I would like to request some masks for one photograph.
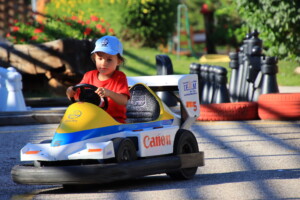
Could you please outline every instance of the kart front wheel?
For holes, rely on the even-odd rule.
[[[124,162],[133,161],[137,159],[136,149],[134,144],[133,141],[127,138],[117,138],[113,140],[113,141],[115,153],[115,160],[117,163]]]
[[[181,129],[181,131],[180,129],[176,135],[176,137],[174,143],[174,149],[173,153],[174,155],[183,154],[194,153],[199,152],[198,145],[197,141],[194,135],[190,131]],[[181,180],[187,180],[193,178],[196,173],[198,167],[193,167],[191,168],[185,168],[170,172],[167,173],[167,175],[174,179]]]

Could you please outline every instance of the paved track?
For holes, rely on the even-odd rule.
[[[173,181],[163,174],[126,181],[97,186],[71,192],[63,190],[61,186],[42,186],[20,185],[13,183],[10,177],[11,167],[19,163],[19,151],[26,142],[37,142],[51,138],[58,124],[48,125],[20,126],[0,126],[0,158],[1,162],[0,181],[0,199],[98,199],[179,199],[300,199],[300,122],[268,121],[258,121],[234,122],[196,122],[192,128],[197,138],[200,150],[205,151],[205,166],[199,169],[194,179],[189,181]]]

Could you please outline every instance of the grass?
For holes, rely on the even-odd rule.
[[[126,59],[126,64],[121,70],[128,76],[135,76],[156,75],[156,61],[155,56],[161,54],[165,54],[156,49],[148,48],[139,48],[133,47],[125,43],[124,46],[124,55]],[[300,86],[300,76],[294,73],[295,68],[300,65],[299,63],[286,61],[279,61],[278,65],[279,71],[277,75],[277,81],[280,86]],[[189,74],[189,67],[192,62],[199,63],[199,57],[188,57],[182,56],[179,58],[173,54],[166,54],[167,55],[171,58],[173,66],[174,74]],[[228,81],[230,80],[231,70],[229,67],[229,63],[223,63],[207,63],[205,64],[221,66],[226,68],[228,72]]]

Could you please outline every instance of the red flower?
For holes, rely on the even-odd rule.
[[[33,36],[32,35],[31,40],[37,40],[38,38],[38,36]]]
[[[71,19],[73,20],[77,20],[77,16],[72,16]]]
[[[44,28],[44,27],[40,28],[36,28],[34,31],[34,33],[42,33]]]
[[[78,20],[77,23],[83,25],[85,24],[85,22],[81,20]]]
[[[86,20],[85,24],[86,22],[86,24],[90,24],[91,20]]]
[[[210,10],[208,5],[207,4],[203,4],[201,8],[201,13],[203,14],[207,14],[213,11],[211,10]]]
[[[100,31],[100,33],[104,34],[105,32],[106,34],[106,29],[104,28],[103,27]]]
[[[92,30],[91,28],[86,28],[84,32],[84,35],[91,35],[89,34],[93,31]]]
[[[110,28],[109,27],[109,32],[113,34],[114,34],[114,29]]]
[[[6,37],[11,37],[10,33],[8,33],[7,32]]]
[[[16,26],[12,26],[12,31],[15,32],[19,31],[20,29],[20,27]]]
[[[99,31],[100,30],[104,27],[100,24],[97,24],[96,27]]]
[[[90,18],[91,20],[96,22],[97,21],[100,19],[96,16],[91,16]]]
[[[73,25],[72,24],[71,22],[66,22],[65,24],[69,26]]]

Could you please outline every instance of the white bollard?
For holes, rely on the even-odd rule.
[[[8,69],[2,68],[0,66],[1,84],[1,91],[0,89],[1,95],[0,100],[1,104],[0,111],[26,111],[27,109],[25,103],[25,102],[22,91],[22,77],[20,73],[16,71],[16,69],[12,67],[6,68]]]
[[[6,107],[7,97],[8,96],[8,92],[6,88],[5,81],[6,79],[7,69],[0,67],[0,111],[5,111]]]

